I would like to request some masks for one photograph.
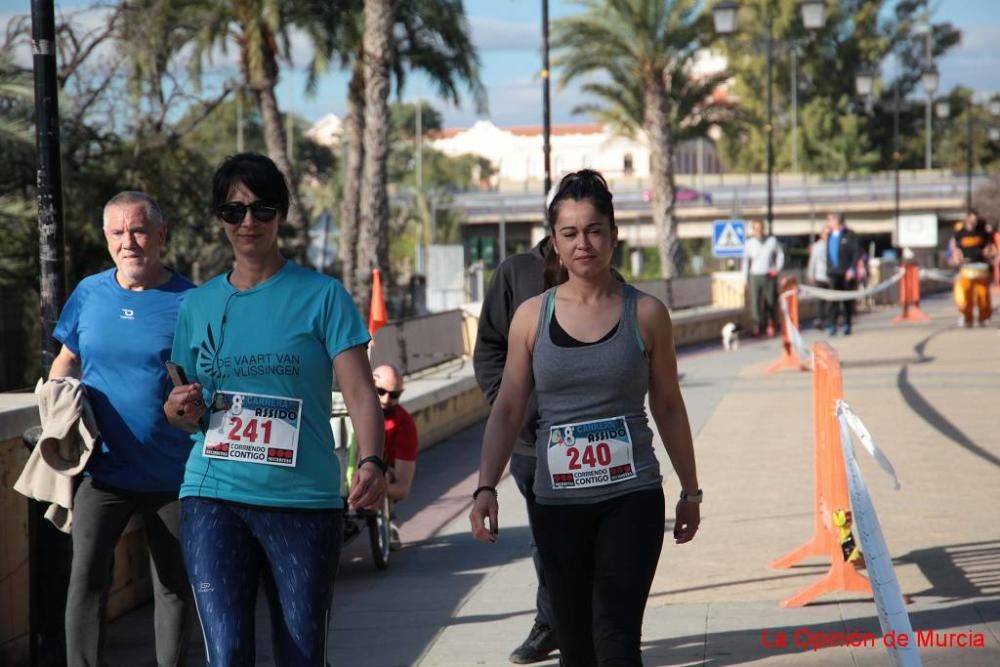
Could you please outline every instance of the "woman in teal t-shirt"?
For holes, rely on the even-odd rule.
[[[193,382],[174,389],[163,409],[171,423],[192,433],[193,445],[181,489],[181,537],[185,561],[195,594],[210,664],[254,664],[253,621],[258,582],[262,575],[270,597],[276,662],[280,665],[325,665],[327,619],[340,547],[344,504],[340,494],[340,472],[329,422],[334,371],[357,432],[361,460],[348,501],[352,507],[373,507],[384,496],[383,425],[365,347],[370,337],[349,295],[337,280],[301,267],[281,256],[276,239],[289,207],[289,192],[283,176],[270,159],[253,153],[227,158],[213,177],[213,211],[234,251],[234,268],[190,293],[179,314],[171,358]]]

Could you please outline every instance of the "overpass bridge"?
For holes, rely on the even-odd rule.
[[[803,236],[816,234],[828,211],[843,211],[847,216],[849,225],[859,233],[867,235],[893,234],[895,224],[895,187],[892,171],[851,180],[824,180],[814,177],[781,175],[776,180],[773,197],[774,233],[780,236]],[[690,201],[678,201],[676,208],[680,238],[711,238],[713,220],[729,218],[766,218],[766,183],[764,175],[706,175],[697,191],[688,189],[683,179],[678,179],[678,185],[685,188]],[[459,193],[450,206],[462,212],[465,222],[464,237],[505,237],[508,244],[528,242],[543,235],[543,204],[540,195],[520,192]],[[901,172],[899,209],[901,214],[935,214],[943,224],[949,224],[964,214],[967,177],[947,172]],[[651,247],[657,244],[648,191],[634,185],[630,188],[614,188],[616,220],[620,229],[620,237],[634,247]],[[973,188],[987,183],[987,176],[973,177]]]

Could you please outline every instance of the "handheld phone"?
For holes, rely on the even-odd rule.
[[[167,372],[175,387],[183,386],[189,384],[190,384],[182,367],[174,362],[170,361],[166,361],[165,364]]]

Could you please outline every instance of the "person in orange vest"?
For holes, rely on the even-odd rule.
[[[994,286],[1000,289],[1000,251],[999,251],[994,255],[993,266]],[[1000,227],[998,227],[994,232],[993,240],[994,242],[994,247],[1000,250]]]
[[[955,233],[949,243],[949,251],[951,263],[959,268],[959,276],[955,283],[954,290],[955,303],[961,315],[959,323],[967,328],[974,325],[974,311],[978,309],[978,320],[980,325],[987,325],[992,315],[990,292],[990,263],[997,254],[997,247],[984,222],[979,219],[977,211],[970,209],[967,213],[965,220],[956,227]]]

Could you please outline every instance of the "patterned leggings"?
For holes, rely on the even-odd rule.
[[[275,663],[280,666],[294,665],[323,667],[326,663],[327,624],[341,542],[343,523],[342,510],[290,510],[250,507],[207,498],[190,497],[182,499],[181,538],[185,562],[194,594],[210,665],[223,667],[251,665],[255,662],[254,613],[259,579],[263,578],[270,607]]]

